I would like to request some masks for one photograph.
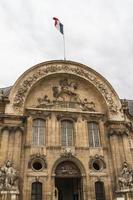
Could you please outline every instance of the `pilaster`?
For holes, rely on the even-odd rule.
[[[1,142],[0,157],[0,163],[3,164],[7,158],[8,148],[9,137],[10,127],[8,126],[4,126],[4,128],[3,126],[1,130],[2,138]]]

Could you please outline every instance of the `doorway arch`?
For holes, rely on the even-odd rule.
[[[55,193],[58,198],[58,200],[83,200],[83,182],[82,178],[81,171],[79,168],[73,161],[69,160],[64,160],[57,165],[55,169],[55,183],[56,193]]]

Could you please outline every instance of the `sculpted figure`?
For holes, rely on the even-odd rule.
[[[5,165],[1,167],[0,172],[0,177],[1,189],[8,190],[14,189],[18,189],[18,187],[16,183],[17,179],[18,179],[17,172],[12,166],[12,163],[9,159],[5,164]]]
[[[133,181],[132,170],[129,169],[127,162],[124,162],[122,170],[120,174],[120,178],[119,176],[118,181],[120,189],[124,189],[130,187],[132,185]]]
[[[88,102],[87,98],[85,98],[81,104],[82,106],[82,110],[85,111],[95,111],[95,106],[94,102]]]
[[[77,101],[81,100],[79,99],[79,95],[74,91],[76,90],[78,86],[76,82],[69,81],[69,79],[67,78],[63,78],[65,79],[61,79],[59,82],[59,86],[56,86],[52,87],[53,92],[53,96],[54,98],[55,96],[56,100],[61,98],[64,101]]]

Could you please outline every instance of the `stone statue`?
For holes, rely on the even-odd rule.
[[[12,162],[9,160],[7,160],[5,164],[5,165],[0,168],[0,190],[18,190],[18,176],[17,172],[12,166]]]
[[[124,162],[122,170],[118,179],[119,188],[122,189],[127,189],[132,186],[133,182],[133,170],[129,169],[127,162]]]

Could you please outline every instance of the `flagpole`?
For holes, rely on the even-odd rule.
[[[66,55],[65,42],[65,34],[63,34],[63,41],[64,53],[64,60],[66,60]]]
[[[64,56],[64,60],[66,60],[66,51],[65,47],[66,49],[65,44],[65,38],[64,29],[64,25],[60,22],[58,18],[54,17],[53,16],[53,20],[55,21],[55,25],[54,23],[55,26],[60,32],[63,36],[63,42]]]

